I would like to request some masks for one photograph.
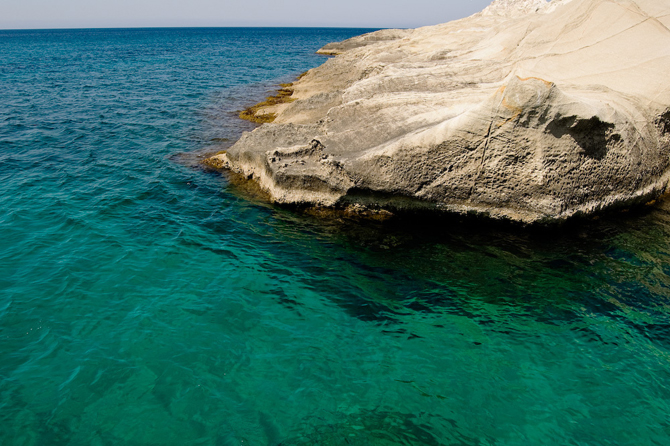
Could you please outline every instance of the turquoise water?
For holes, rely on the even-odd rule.
[[[222,175],[196,167],[202,153],[223,149],[253,125],[236,118],[236,111],[261,99],[268,90],[325,60],[313,54],[322,44],[364,32],[351,29],[155,29],[0,32],[0,445],[667,445],[670,437],[670,205],[590,222],[560,230],[528,232],[448,220],[375,223],[319,218],[268,205]]]

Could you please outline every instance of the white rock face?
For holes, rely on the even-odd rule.
[[[547,5],[547,0],[495,0],[486,8],[480,13],[483,15],[491,15],[516,16],[538,12],[544,9]]]
[[[340,55],[315,68],[295,84],[295,102],[275,106],[276,120],[244,135],[219,161],[228,167],[257,180],[277,202],[331,206],[361,205],[396,210],[417,208],[459,213],[475,213],[527,223],[555,221],[608,208],[647,202],[665,193],[670,172],[670,0],[497,0],[479,14],[450,23],[411,30],[385,30],[325,46],[321,52]]]

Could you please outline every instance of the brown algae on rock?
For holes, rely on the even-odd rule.
[[[292,83],[288,83],[284,84],[280,84],[280,89],[278,90],[276,95],[267,97],[264,101],[258,103],[240,112],[239,117],[246,120],[260,124],[273,122],[276,118],[277,114],[267,109],[280,104],[288,103],[295,100],[291,97],[293,93]]]

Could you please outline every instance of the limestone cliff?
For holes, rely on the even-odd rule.
[[[587,214],[611,207],[646,202],[665,193],[670,172],[670,0],[495,0],[486,10],[462,20],[411,30],[384,30],[325,46],[320,52],[337,56],[309,72],[293,85],[295,101],[262,111],[276,113],[276,120],[244,135],[228,152],[217,156],[216,162],[258,181],[276,202],[330,206],[360,205],[394,210],[418,208],[460,213],[475,213],[527,223],[562,220],[577,214]]]

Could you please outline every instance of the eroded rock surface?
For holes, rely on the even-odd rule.
[[[482,12],[458,21],[412,30],[384,30],[325,46],[321,52],[339,55],[310,71],[293,85],[295,101],[262,111],[276,113],[276,120],[244,135],[226,154],[217,155],[217,162],[258,181],[276,202],[330,206],[362,205],[392,210],[418,208],[460,213],[475,213],[527,223],[562,220],[577,214],[589,214],[606,208],[646,202],[664,193],[669,182],[670,157],[670,0],[496,0]]]

